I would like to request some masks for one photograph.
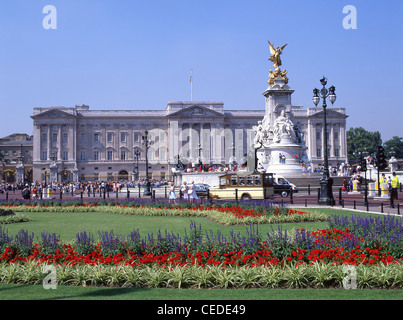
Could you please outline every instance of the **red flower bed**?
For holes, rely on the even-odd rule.
[[[380,246],[374,249],[367,248],[357,245],[354,249],[346,250],[342,247],[308,250],[297,248],[292,249],[286,256],[276,257],[270,247],[265,241],[261,243],[259,249],[252,253],[247,253],[243,250],[231,250],[220,252],[216,250],[199,252],[189,252],[185,248],[184,252],[168,252],[161,254],[144,253],[140,254],[131,251],[107,256],[102,256],[100,246],[96,245],[91,253],[84,256],[77,253],[73,245],[67,244],[63,245],[63,249],[52,255],[46,255],[40,251],[39,245],[35,244],[31,255],[27,257],[20,256],[9,247],[5,248],[4,252],[0,255],[0,262],[15,263],[31,261],[60,265],[81,265],[86,264],[95,265],[99,264],[116,265],[129,265],[134,267],[144,265],[157,265],[164,268],[172,266],[184,266],[188,265],[211,266],[217,265],[226,266],[245,266],[252,267],[261,266],[282,265],[286,263],[311,264],[316,262],[331,263],[337,265],[343,264],[356,265],[360,264],[373,265],[399,263],[403,262],[403,257],[399,259],[390,255],[388,251]],[[323,236],[326,235],[329,242],[335,244],[333,240],[341,241],[343,237],[351,236],[348,230],[332,229],[323,229],[311,233],[322,246],[323,244]]]
[[[233,206],[231,207],[220,207],[214,208],[215,210],[233,215],[238,218],[253,217],[257,217],[264,216],[264,214],[260,214],[255,211],[255,209],[247,210],[249,209],[244,209],[238,206],[237,207]]]

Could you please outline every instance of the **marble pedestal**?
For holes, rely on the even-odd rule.
[[[17,183],[24,183],[25,177],[25,169],[23,164],[18,164],[16,167],[16,179]]]
[[[307,154],[307,147],[302,146],[296,143],[291,139],[282,139],[280,143],[276,144],[276,143],[271,144],[258,152],[259,163],[261,163],[267,172],[279,174],[285,176],[298,175],[302,176],[303,169],[299,161],[301,157],[307,166],[309,161]],[[285,156],[285,164],[280,159],[280,154]],[[296,161],[295,159],[295,154],[297,154],[298,158]]]
[[[52,164],[50,167],[50,182],[52,183],[56,183],[58,180],[58,166],[56,164]]]

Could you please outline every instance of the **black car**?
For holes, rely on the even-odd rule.
[[[291,184],[279,184],[275,182],[274,183],[274,194],[280,195],[283,197],[288,197],[292,189],[293,193],[294,193],[298,192],[298,188],[295,185]]]
[[[195,184],[196,195],[199,197],[207,197],[209,185],[203,184],[197,184],[196,186]]]

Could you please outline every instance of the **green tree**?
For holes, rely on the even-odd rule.
[[[393,138],[385,142],[384,145],[385,152],[388,157],[392,157],[391,156],[390,152],[392,148],[393,148],[396,153],[395,156],[397,158],[403,158],[403,137],[393,136]]]
[[[372,132],[368,131],[361,127],[356,128],[351,128],[346,132],[347,146],[347,152],[349,160],[353,160],[359,158],[360,153],[366,151],[370,154],[376,154],[378,146],[382,145],[381,135],[378,131]]]

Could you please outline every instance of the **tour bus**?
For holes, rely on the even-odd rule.
[[[274,192],[273,173],[246,172],[229,173],[219,177],[219,187],[209,188],[209,196],[214,199],[236,199],[237,196],[240,199],[265,199],[273,197]]]

